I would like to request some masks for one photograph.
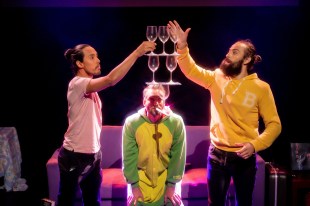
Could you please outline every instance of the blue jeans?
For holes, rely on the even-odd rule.
[[[100,188],[102,179],[101,168],[101,150],[97,153],[93,154],[88,154],[73,152],[61,147],[58,158],[58,162],[60,174],[60,180],[59,191],[58,195],[57,206],[73,206],[76,198],[76,193],[80,187],[81,190],[84,206],[100,206],[101,199],[100,194]]]
[[[208,194],[208,198],[209,206],[224,206],[227,194],[231,179],[232,178],[234,183],[236,194],[236,206],[252,206],[252,198],[255,182],[257,168],[256,163],[256,156],[254,153],[249,159],[244,159],[240,157],[234,152],[227,152],[216,148],[214,145],[210,144],[207,164]]]

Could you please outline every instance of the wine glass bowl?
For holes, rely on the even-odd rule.
[[[177,35],[173,33],[169,30],[168,34],[169,32],[169,37],[170,39],[173,43],[173,53],[171,54],[177,54],[176,49]]]
[[[169,38],[168,27],[166,26],[159,26],[158,30],[158,34],[157,35],[159,39],[163,44],[163,50],[161,54],[162,55],[167,55],[167,53],[165,51],[165,44],[168,40]]]
[[[175,55],[167,55],[166,58],[166,68],[169,70],[170,74],[170,79],[169,83],[174,83],[174,81],[172,79],[172,74],[175,69],[176,69],[177,65],[177,56]]]
[[[152,72],[153,73],[152,82],[154,84],[156,83],[155,78],[155,72],[159,67],[159,56],[157,55],[149,55],[148,58],[148,66],[149,68]]]

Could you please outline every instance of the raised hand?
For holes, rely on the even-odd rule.
[[[187,28],[184,32],[183,30],[180,26],[176,20],[172,21],[169,21],[167,25],[170,33],[177,35],[177,45],[179,49],[182,49],[187,46],[187,40],[189,32],[191,29],[192,28]]]

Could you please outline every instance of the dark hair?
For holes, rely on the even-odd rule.
[[[70,48],[66,50],[64,54],[65,58],[69,61],[70,65],[71,68],[75,76],[77,74],[78,68],[76,64],[76,61],[80,61],[83,62],[84,56],[84,54],[82,50],[86,47],[87,47],[91,46],[87,44],[79,44],[74,47],[75,48]]]
[[[261,56],[256,54],[256,49],[254,45],[250,39],[245,39],[236,41],[244,44],[248,47],[247,48],[245,51],[245,58],[250,57],[251,59],[247,66],[248,66],[248,72],[251,72],[253,70],[254,64],[258,63],[262,61],[262,57]]]

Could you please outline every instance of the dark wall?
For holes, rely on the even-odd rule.
[[[307,68],[307,56],[299,50],[307,43],[305,8],[293,7],[195,7],[179,8],[175,7],[131,8],[11,8],[1,9],[3,17],[0,21],[2,37],[2,64],[0,85],[2,93],[0,112],[0,126],[15,126],[18,131],[23,158],[22,171],[34,193],[41,198],[47,196],[46,162],[56,148],[60,146],[67,126],[67,105],[66,96],[67,84],[73,76],[63,56],[64,50],[79,43],[89,43],[97,49],[101,62],[103,76],[119,63],[145,39],[146,25],[166,25],[169,20],[177,19],[184,28],[192,27],[188,40],[190,52],[200,66],[213,67],[220,63],[231,44],[239,38],[250,38],[256,45],[258,53],[263,57],[263,62],[256,67],[259,77],[269,83],[274,93],[278,110],[283,126],[283,131],[272,147],[261,153],[269,161],[274,161],[286,165],[289,157],[289,142],[298,141],[309,141],[302,128],[308,126],[300,118],[300,114],[306,114],[306,102],[296,98],[296,90],[304,86],[306,77],[302,72]],[[125,78],[118,84],[99,93],[103,103],[104,125],[121,125],[126,116],[141,106],[142,98],[141,93],[146,81],[151,81],[152,74],[147,65],[147,57],[143,56],[139,59]],[[178,68],[173,75],[174,80],[181,82],[182,86],[171,86],[171,98],[167,101],[175,111],[181,114],[188,125],[208,125],[210,115],[209,108],[210,96],[208,91],[186,79]],[[169,74],[162,59],[161,66],[156,73],[156,78],[163,81],[168,80]],[[167,51],[171,50],[171,44],[167,42]],[[158,51],[161,51],[161,44],[158,40]]]

